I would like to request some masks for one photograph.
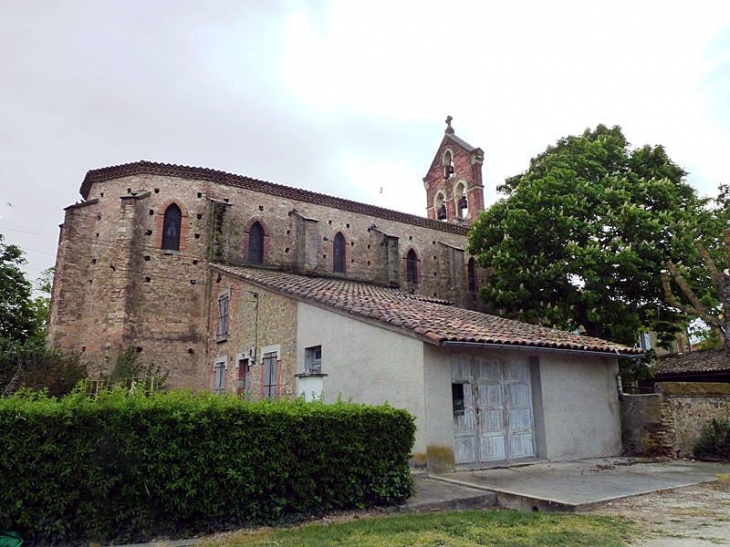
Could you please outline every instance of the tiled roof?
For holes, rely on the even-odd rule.
[[[466,235],[468,231],[467,227],[426,218],[358,202],[242,176],[200,167],[191,167],[168,164],[143,161],[102,168],[88,171],[80,189],[81,195],[87,200],[92,184],[118,178],[142,174],[169,176],[197,180],[203,180],[246,189],[288,199],[321,205],[351,212],[455,234]]]
[[[705,350],[703,351],[696,351],[680,354],[674,354],[661,357],[659,361],[652,369],[655,377],[660,377],[669,375],[706,372],[717,372],[730,371],[730,357],[722,350]]]
[[[350,280],[303,276],[280,271],[219,265],[212,265],[213,269],[251,282],[267,289],[364,318],[407,330],[432,343],[441,344],[457,342],[586,351],[627,355],[641,353],[641,351],[603,340],[498,317],[457,307],[446,301]]]

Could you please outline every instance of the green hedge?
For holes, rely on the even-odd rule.
[[[78,392],[60,400],[22,394],[0,401],[0,527],[19,531],[32,540],[113,539],[138,540],[158,534],[181,534],[270,521],[339,509],[401,503],[412,494],[413,486],[407,463],[416,432],[412,416],[403,410],[346,403],[246,402],[236,398],[180,392],[133,397],[120,390],[93,400]]]
[[[694,447],[694,454],[697,458],[704,459],[718,459],[730,461],[730,421],[718,419],[714,419],[705,426],[699,439]]]

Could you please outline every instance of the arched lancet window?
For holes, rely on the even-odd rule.
[[[173,250],[178,251],[180,246],[180,239],[182,214],[180,209],[176,204],[172,204],[167,207],[164,215],[162,245],[162,249]]]
[[[465,218],[465,211],[467,208],[467,201],[465,187],[463,183],[459,183],[456,187],[454,193],[456,201],[456,208],[459,218]]]
[[[444,196],[439,192],[436,197],[435,202],[436,215],[438,220],[446,220],[447,216],[446,211],[446,207],[444,201]]]
[[[333,246],[333,272],[346,273],[346,244],[344,236],[338,232],[334,239]]]
[[[477,281],[475,267],[475,263],[474,258],[470,258],[468,262],[468,287],[470,292],[476,292],[477,288]]]
[[[453,158],[452,154],[450,150],[446,150],[443,155],[442,160],[443,170],[445,179],[448,179],[454,172]]]
[[[248,248],[248,262],[255,264],[262,264],[264,256],[264,230],[259,222],[255,222],[251,227],[249,231]]]
[[[418,283],[417,274],[417,256],[414,250],[412,249],[407,253],[406,260],[406,278],[408,283]]]

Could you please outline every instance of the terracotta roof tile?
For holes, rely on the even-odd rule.
[[[658,362],[651,370],[657,378],[668,375],[698,372],[717,372],[730,371],[730,357],[722,350],[705,350],[703,351],[696,351],[680,354],[674,354],[661,357]]]
[[[216,170],[199,167],[192,167],[144,161],[118,165],[88,171],[80,189],[81,195],[87,200],[92,184],[123,177],[144,174],[167,176],[206,181],[242,188],[288,199],[321,205],[360,214],[413,225],[455,234],[466,235],[469,227],[439,221],[354,201],[278,184]]]
[[[407,293],[402,291],[349,280],[302,276],[280,271],[219,265],[213,265],[214,269],[251,282],[268,289],[358,316],[406,329],[426,339],[442,344],[446,342],[469,342],[481,344],[509,345],[632,355],[641,354],[639,350],[603,340],[503,318],[457,307],[446,301]]]

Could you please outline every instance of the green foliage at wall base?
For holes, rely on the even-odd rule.
[[[31,540],[60,540],[117,539],[136,541],[156,535],[177,534],[265,522],[334,510],[405,502],[414,489],[407,462],[416,432],[412,416],[403,410],[346,403],[246,402],[237,398],[179,392],[141,396],[117,390],[93,400],[80,392],[59,400],[23,393],[0,401],[0,528],[18,530]]]
[[[713,419],[704,429],[700,438],[694,448],[694,452],[695,456],[702,459],[725,460],[730,461],[730,421],[725,420]]]

